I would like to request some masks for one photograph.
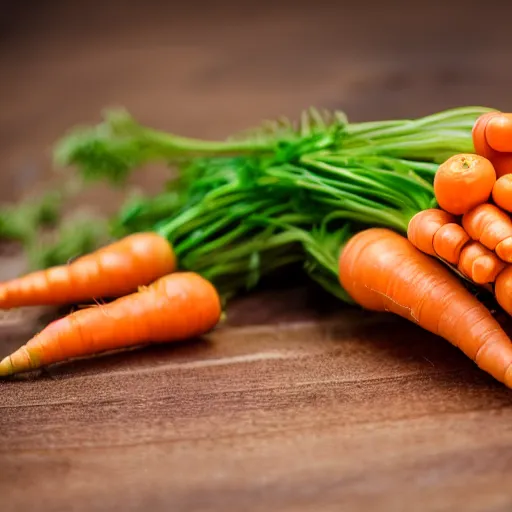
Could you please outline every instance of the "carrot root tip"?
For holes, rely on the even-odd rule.
[[[14,372],[14,367],[10,356],[6,356],[3,360],[0,361],[0,377],[4,377],[12,375],[15,371]]]
[[[496,255],[503,261],[508,263],[512,263],[512,237],[509,237],[497,244],[495,248]]]

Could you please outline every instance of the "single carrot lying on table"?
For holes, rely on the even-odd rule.
[[[174,271],[176,267],[176,258],[171,246],[167,240],[156,233],[149,232],[134,234],[112,243],[90,254],[85,255],[68,264],[37,271],[0,284],[0,309],[39,305],[61,305],[91,300],[95,298],[118,297],[135,291],[139,286],[148,285],[156,279]]]
[[[0,377],[36,369],[49,364],[151,342],[165,342],[183,340],[204,334],[216,325],[221,315],[221,302],[216,290],[211,283],[195,273],[179,272],[161,278],[137,292],[123,297],[105,305],[93,306],[75,312],[50,324],[21,348],[0,362]]]
[[[339,261],[339,276],[341,284],[355,301],[364,308],[375,311],[389,311],[409,320],[429,331],[442,337],[457,347],[475,362],[482,369],[507,386],[512,388],[512,343],[488,309],[464,287],[457,277],[439,263],[416,249],[407,239],[392,231],[379,228],[373,228],[361,232],[352,237],[342,250]]]

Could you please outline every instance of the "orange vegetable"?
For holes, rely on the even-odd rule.
[[[507,174],[502,176],[495,182],[492,193],[492,197],[497,206],[509,212],[512,212],[512,174]]]
[[[442,337],[460,349],[482,369],[512,388],[512,343],[488,309],[464,287],[460,280],[441,263],[417,250],[407,239],[392,231],[381,228],[372,228],[361,232],[352,237],[341,252],[339,262],[339,277],[342,285],[352,298],[364,308],[376,311],[389,311],[409,320],[430,332]]]
[[[461,251],[466,244],[470,239],[466,232],[459,224],[453,223],[447,223],[439,228],[434,235],[433,240],[433,247],[436,254],[445,261],[453,265],[457,265],[459,261]]]
[[[46,365],[74,358],[88,356],[111,350],[120,349],[152,342],[163,342],[181,340],[201,335],[214,327],[221,316],[221,305],[219,296],[211,283],[195,273],[184,272],[167,275],[135,293],[125,296],[105,305],[82,309],[52,323],[15,352],[0,362],[0,377],[20,372],[36,369]]]
[[[439,209],[428,209],[420,212],[413,216],[408,225],[407,236],[410,242],[421,251],[432,256],[436,255],[434,248],[434,237],[437,231],[444,225],[455,222],[455,218],[451,214]]]
[[[500,243],[512,236],[512,221],[506,213],[496,206],[488,203],[478,206],[465,214],[462,218],[462,224],[465,230],[472,239],[478,241],[491,250],[495,250]]]
[[[502,176],[507,174],[512,173],[512,154],[508,153],[497,153],[491,160],[498,178]]]
[[[497,277],[494,286],[494,292],[496,299],[499,304],[508,314],[512,315],[512,266],[507,266]]]
[[[175,270],[176,259],[171,246],[166,239],[155,233],[150,232],[131,235],[80,258],[69,264],[38,271],[0,284],[0,308],[6,309],[24,306],[65,304],[105,297],[117,297],[136,291],[139,286],[146,285],[158,278]]]
[[[486,128],[491,119],[501,115],[501,112],[498,111],[486,113],[480,116],[475,123],[472,130],[472,139],[476,154],[484,157],[492,161],[497,152],[489,145],[486,136]]]
[[[489,118],[485,131],[486,140],[489,146],[496,151],[505,153],[512,152],[512,114],[503,113],[500,115]]]
[[[478,242],[472,241],[463,248],[460,254],[460,258],[458,264],[458,269],[467,277],[477,284],[484,284],[493,283],[498,275],[505,268],[505,263],[498,258],[495,253],[486,248]]]
[[[439,166],[434,178],[434,193],[439,206],[447,212],[457,215],[463,214],[478,205],[486,202],[490,196],[497,177],[493,166],[490,161],[482,156],[470,154],[459,154],[451,157]]]

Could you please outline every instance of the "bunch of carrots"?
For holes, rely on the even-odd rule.
[[[499,118],[508,115],[484,108],[465,108],[444,112],[419,119],[350,124],[341,113],[327,114],[310,110],[295,127],[285,120],[222,142],[196,141],[144,128],[123,112],[108,115],[104,123],[91,129],[78,129],[64,138],[56,149],[57,162],[78,167],[86,181],[105,178],[120,183],[135,169],[150,161],[178,162],[181,173],[177,184],[171,184],[160,196],[130,200],[110,225],[117,240],[69,262],[36,271],[0,285],[0,307],[8,308],[40,304],[67,304],[114,297],[112,302],[83,309],[52,323],[20,349],[0,362],[0,377],[65,360],[156,341],[168,341],[200,335],[215,327],[221,318],[223,298],[255,285],[264,274],[299,263],[316,282],[345,302],[372,310],[393,312],[452,342],[489,374],[512,388],[512,344],[489,310],[476,298],[471,286],[481,286],[492,292],[505,311],[512,313],[510,266],[512,262],[512,184],[503,162],[511,148],[510,126]]]

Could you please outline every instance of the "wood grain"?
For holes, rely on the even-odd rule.
[[[0,382],[0,511],[52,511],[148,510],[163,511],[437,511],[504,512],[512,509],[512,395],[445,342],[401,320],[345,308],[308,284],[263,289],[232,304],[226,324],[205,338],[171,346],[163,345],[50,367],[41,373]],[[49,154],[52,142],[73,124],[96,121],[103,106],[122,103],[145,122],[190,136],[220,137],[279,114],[293,116],[309,105],[341,108],[357,120],[419,115],[461,104],[484,104],[511,111],[512,76],[507,12],[488,3],[486,11],[469,3],[405,2],[339,4],[337,8],[316,3],[242,5],[194,3],[178,6],[154,2],[129,2],[124,5],[90,2],[34,2],[30,10],[12,1],[0,21],[0,67],[10,73],[0,84],[0,200],[10,200],[53,183]],[[0,356],[12,350],[39,328],[54,312],[39,307],[0,321]],[[97,187],[81,199],[104,213],[115,208],[122,195]],[[165,173],[159,167],[136,176],[134,183],[156,191]],[[0,279],[19,272],[24,262],[7,254],[0,261]],[[473,36],[475,29],[493,25],[484,38]]]

